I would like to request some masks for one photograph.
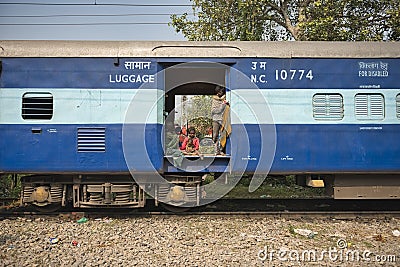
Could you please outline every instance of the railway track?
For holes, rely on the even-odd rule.
[[[342,219],[369,218],[400,218],[400,200],[335,200],[327,198],[321,198],[319,199],[222,199],[208,205],[188,209],[184,208],[180,209],[173,209],[167,210],[165,206],[155,206],[153,201],[149,199],[147,208],[130,210],[124,209],[74,209],[64,208],[59,211],[53,212],[38,212],[31,208],[3,206],[0,209],[0,218],[27,217],[37,218],[49,216],[70,219],[78,219],[82,217],[94,218],[103,217],[110,217],[125,218],[143,216],[169,216],[173,215],[182,216],[190,215],[195,216],[200,216],[204,215],[211,216],[260,216],[280,218],[316,218],[320,217]]]
[[[5,207],[11,205],[12,203],[16,203],[19,202],[19,198],[0,198],[0,207]]]

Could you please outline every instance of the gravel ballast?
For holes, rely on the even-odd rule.
[[[400,220],[395,218],[374,220],[370,219],[343,220],[327,219],[293,219],[238,216],[155,216],[122,219],[98,218],[89,218],[87,222],[79,223],[75,220],[60,218],[43,218],[29,219],[25,218],[5,219],[0,221],[0,266],[311,266],[400,266]]]

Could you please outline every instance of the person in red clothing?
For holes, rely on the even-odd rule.
[[[200,155],[199,150],[199,138],[196,137],[196,132],[194,128],[190,128],[188,132],[188,137],[185,138],[181,147],[182,152],[187,155]]]
[[[185,125],[184,124],[181,128],[182,134],[186,136],[187,134],[187,130]]]
[[[182,146],[182,145],[186,137],[185,133],[184,135],[182,131],[183,130],[179,130],[178,136],[179,142],[179,147],[181,150]]]

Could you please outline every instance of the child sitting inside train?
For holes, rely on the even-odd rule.
[[[186,155],[196,155],[201,156],[199,150],[199,138],[196,137],[196,132],[194,128],[190,128],[188,131],[188,135],[183,142],[181,148],[182,153]]]

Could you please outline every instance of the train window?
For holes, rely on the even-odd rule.
[[[399,93],[396,97],[396,112],[397,118],[399,118],[400,120],[400,95]]]
[[[358,120],[380,120],[384,118],[384,98],[382,94],[356,94],[355,99],[355,115]]]
[[[22,97],[22,118],[28,120],[50,120],[53,115],[53,97],[51,93],[45,92],[27,92]]]
[[[313,97],[313,115],[314,119],[319,120],[340,120],[343,118],[344,114],[343,100],[343,96],[339,94],[315,94]]]

